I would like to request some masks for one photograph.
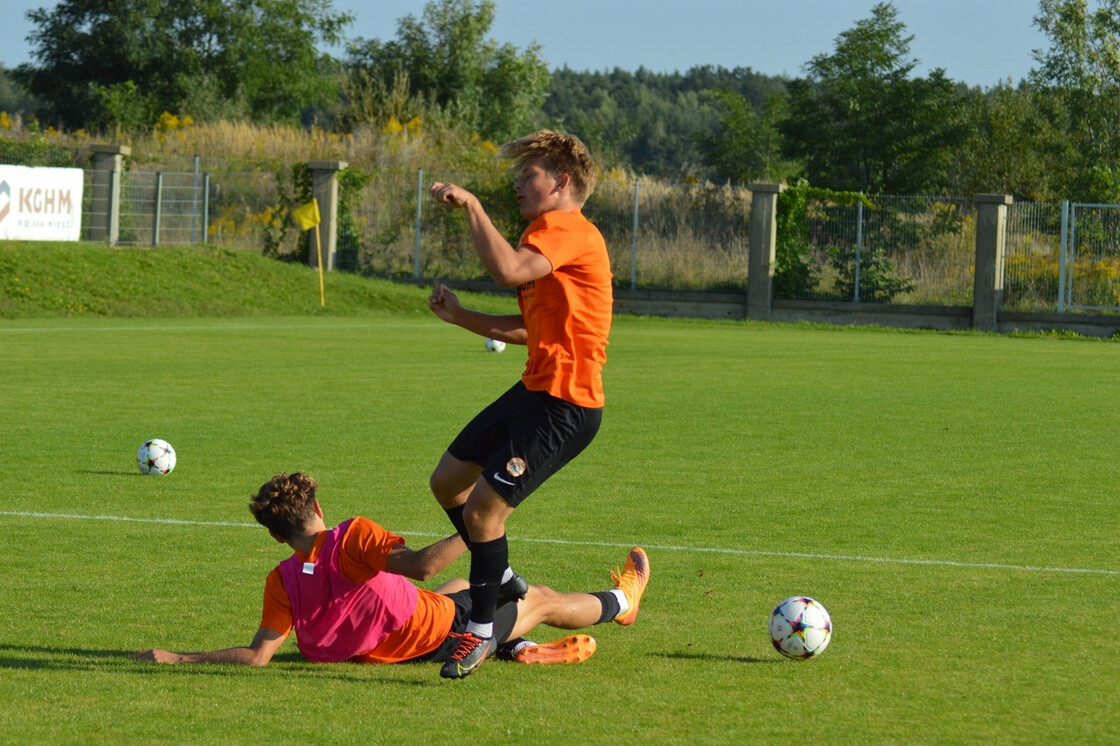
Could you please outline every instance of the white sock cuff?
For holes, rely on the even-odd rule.
[[[493,636],[493,623],[480,624],[470,621],[468,623],[465,631],[480,638],[489,638]]]

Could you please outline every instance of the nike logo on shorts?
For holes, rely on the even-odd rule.
[[[500,472],[494,472],[493,478],[502,483],[511,486],[515,486],[514,482],[508,480],[502,476]]]

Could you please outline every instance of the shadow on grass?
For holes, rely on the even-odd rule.
[[[784,663],[784,659],[761,659],[744,656],[722,655],[695,652],[671,652],[669,653],[654,653],[653,656],[676,660],[691,660],[715,662],[724,662],[754,664],[771,664]]]
[[[150,476],[142,473],[137,470],[117,469],[119,470],[97,470],[88,469],[84,470],[77,470],[77,473],[107,476],[118,476],[141,477]]]
[[[272,676],[335,680],[372,684],[397,684],[413,686],[439,686],[441,681],[432,667],[432,678],[420,680],[380,674],[382,668],[386,672],[399,666],[371,666],[357,663],[315,664],[307,662],[297,653],[285,653],[273,657],[274,664],[262,669],[236,665],[162,665],[130,659],[132,651],[0,644],[0,670],[9,669],[52,671],[79,671],[149,675],[192,675],[234,677],[259,676]],[[431,664],[400,664],[414,670]],[[364,675],[354,675],[360,669]]]

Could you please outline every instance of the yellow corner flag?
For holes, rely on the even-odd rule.
[[[290,214],[303,233],[315,227],[316,247],[318,258],[318,269],[320,290],[321,306],[325,308],[325,297],[321,243],[318,227],[321,221],[317,200],[312,199],[312,201],[293,209]]]
[[[290,214],[302,232],[306,231],[317,225],[321,222],[317,201],[314,198],[312,201],[293,209]]]

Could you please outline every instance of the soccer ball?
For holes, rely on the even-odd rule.
[[[168,475],[176,466],[176,453],[172,446],[164,440],[158,439],[152,439],[145,442],[139,449],[137,453],[137,464],[140,471],[144,474]]]
[[[487,338],[485,343],[485,347],[488,352],[503,352],[506,346],[505,342],[498,340]]]
[[[816,600],[803,596],[793,596],[781,601],[770,614],[769,631],[773,645],[778,652],[787,657],[797,659],[807,659],[818,655],[826,649],[830,643],[832,627],[830,617],[825,608]]]

